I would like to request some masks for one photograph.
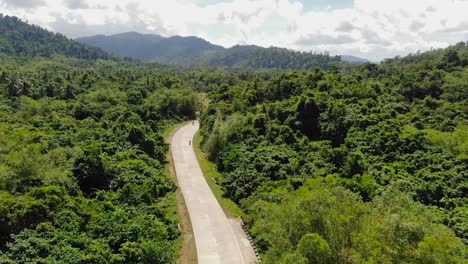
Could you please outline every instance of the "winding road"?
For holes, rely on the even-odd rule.
[[[191,219],[196,245],[198,258],[198,262],[202,264],[214,264],[218,263],[235,264],[247,264],[256,263],[256,259],[255,254],[250,243],[242,229],[240,223],[234,219],[227,218],[207,183],[204,177],[192,145],[188,143],[193,141],[193,136],[199,128],[199,123],[195,121],[184,126],[174,133],[171,142],[171,149],[173,158],[179,187],[180,187]]]

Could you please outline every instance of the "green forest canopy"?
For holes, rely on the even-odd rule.
[[[228,197],[239,204],[246,214],[245,220],[265,263],[466,263],[468,238],[467,164],[468,48],[466,42],[444,49],[388,60],[380,65],[364,64],[348,73],[341,73],[333,66],[330,71],[319,70],[294,71],[203,69],[185,70],[148,63],[105,60],[107,55],[83,46],[75,46],[74,42],[36,27],[32,29],[14,18],[2,19],[2,30],[7,20],[13,35],[0,35],[1,43],[21,43],[22,49],[0,45],[0,144],[0,263],[174,263],[179,253],[180,235],[177,224],[174,184],[164,171],[167,148],[161,133],[173,123],[195,118],[196,111],[201,110],[203,146],[223,176],[219,182]],[[209,106],[200,110],[197,92],[209,92]],[[34,32],[39,35],[28,39],[26,32]]]
[[[366,64],[347,74],[331,71],[286,72],[274,75],[240,79],[214,87],[209,94],[211,102],[202,116],[203,146],[223,176],[218,183],[223,186],[226,196],[236,201],[247,214],[246,221],[266,263],[466,263],[468,238],[468,147],[467,143],[468,71],[468,46],[462,42],[450,48],[388,60],[380,65]]]
[[[171,124],[183,119],[194,118],[196,103],[196,93],[173,73],[153,65],[146,65],[109,61],[87,61],[58,57],[54,59],[36,59],[24,61],[13,58],[3,58],[0,67],[0,237],[0,263],[175,263],[178,250],[179,233],[175,208],[174,184],[165,173],[165,156],[168,149],[162,137],[162,132]]]

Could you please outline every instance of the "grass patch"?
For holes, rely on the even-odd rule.
[[[228,198],[224,197],[225,193],[221,186],[217,184],[217,179],[223,176],[217,170],[216,165],[209,161],[205,153],[201,149],[202,136],[199,131],[194,135],[194,148],[196,155],[204,176],[210,188],[223,209],[223,210],[228,218],[235,218],[240,217],[244,218],[245,214],[239,207],[238,205]]]

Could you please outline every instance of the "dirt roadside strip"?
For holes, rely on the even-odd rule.
[[[193,135],[198,131],[199,125],[195,120],[194,124],[190,123],[182,127],[175,132],[171,141],[171,150],[175,168],[178,184],[182,192],[190,217],[194,234],[198,258],[198,262],[202,264],[230,263],[237,264],[247,264],[256,263],[255,253],[239,222],[227,218],[204,178],[193,148]]]

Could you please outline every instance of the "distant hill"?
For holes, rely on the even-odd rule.
[[[76,40],[82,43],[99,47],[108,52],[120,57],[129,57],[149,61],[156,61],[162,63],[166,63],[192,65],[252,68],[306,69],[317,67],[325,69],[331,64],[338,63],[341,61],[340,56],[331,56],[328,54],[323,54],[295,51],[287,49],[274,47],[266,48],[253,45],[237,45],[227,49],[221,46],[213,44],[200,38],[175,36],[167,38],[158,35],[144,34],[133,32],[107,36],[100,35],[89,37],[79,38]]]
[[[13,16],[4,16],[0,13],[0,53],[24,56],[40,56],[49,57],[54,54],[61,54],[72,57],[83,59],[109,59],[114,57],[98,48],[85,45],[69,39],[63,35],[57,33],[53,33],[37,26],[31,25],[24,22],[18,18]]]
[[[243,61],[246,61],[253,56],[258,52],[263,49],[262,47],[253,45],[236,45],[228,49],[224,49],[220,51],[205,53],[203,57],[198,60],[199,64],[211,66],[219,66],[234,67]]]
[[[214,45],[203,39],[195,37],[185,37],[177,36],[166,38],[162,36],[149,34],[142,34],[134,32],[130,32],[108,36],[100,35],[89,37],[78,38],[77,41],[82,43],[95,46],[120,57],[129,57],[142,60],[163,62],[168,63],[187,63],[192,61],[196,57],[200,56],[206,52],[211,51],[223,50],[223,46]]]
[[[221,66],[239,68],[266,68],[289,69],[308,69],[317,67],[318,68],[326,69],[332,64],[336,64],[341,61],[339,56],[331,56],[327,53],[316,53],[296,51],[284,48],[273,47],[265,48],[257,46],[237,46],[221,51],[205,54],[205,56],[199,59],[200,64],[210,66]]]
[[[468,41],[463,41],[443,49],[438,49],[432,50],[425,52],[419,52],[402,57],[398,56],[393,58],[389,58],[382,61],[382,64],[392,64],[398,66],[410,67],[415,66],[423,67],[427,68],[431,67],[441,69],[448,69],[455,66],[460,66],[464,67],[468,65]]]
[[[308,69],[316,67],[326,69],[332,64],[340,64],[341,60],[340,56],[331,56],[327,53],[322,53],[301,52],[283,48],[272,47],[268,48],[252,45],[237,45],[227,49],[219,45],[213,44],[203,39],[191,36],[187,37],[175,36],[167,38],[162,36],[150,34],[142,34],[135,32],[129,32],[109,36],[99,35],[72,40],[61,34],[48,31],[38,26],[31,25],[13,16],[4,16],[0,14],[0,53],[24,56],[41,56],[48,57],[57,54],[83,59],[114,59],[114,56],[124,58],[128,57],[141,60],[172,64],[179,64],[193,66],[214,66],[238,68],[266,68],[289,69]]]
[[[77,39],[78,42],[105,49],[108,52],[120,57],[128,57],[140,59],[145,59],[148,54],[144,53],[152,49],[153,45],[163,39],[163,37],[156,35],[145,35],[134,32],[129,32],[127,33],[117,34],[110,37],[103,35],[97,35],[92,37],[88,37],[82,38]]]
[[[342,61],[345,61],[357,64],[360,64],[369,62],[369,60],[357,57],[350,55],[342,55],[340,56]]]

